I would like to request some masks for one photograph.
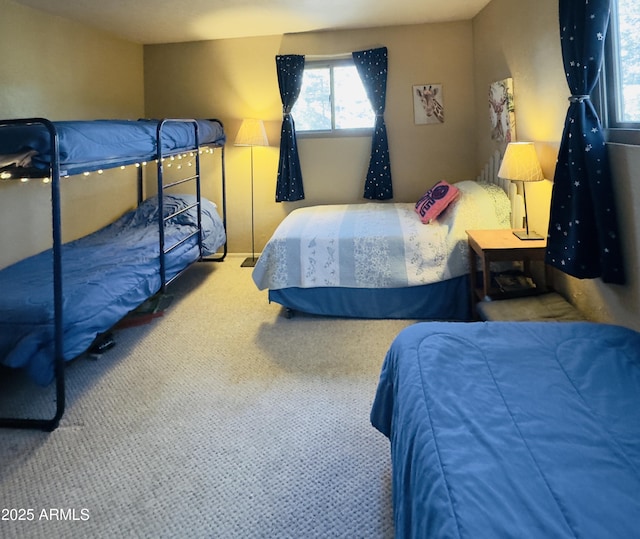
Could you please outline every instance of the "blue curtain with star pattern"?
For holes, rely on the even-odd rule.
[[[610,13],[610,0],[559,0],[560,35],[564,69],[571,94],[554,177],[546,260],[549,265],[577,278],[601,278],[603,282],[623,284],[625,280],[608,154],[600,121],[589,97],[598,80],[602,64],[604,44]]]
[[[392,199],[393,193],[387,132],[384,117],[386,102],[387,68],[387,47],[353,52],[352,57],[364,86],[369,100],[375,113],[375,121],[370,160],[365,182],[364,198],[378,200]]]
[[[297,201],[305,198],[294,121],[291,111],[301,91],[304,69],[305,59],[304,55],[277,55],[276,60],[278,82],[283,108],[283,118],[281,130],[280,152],[276,186],[276,202],[291,201]]]

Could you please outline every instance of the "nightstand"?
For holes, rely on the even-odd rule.
[[[530,276],[530,261],[544,261],[546,250],[546,238],[538,240],[522,240],[515,236],[511,229],[497,229],[495,230],[467,230],[470,262],[470,283],[472,311],[475,317],[476,311],[476,302],[487,297],[494,299],[510,297],[492,284],[491,262],[522,261],[524,274]],[[482,273],[482,281],[481,285],[477,282],[478,260],[480,261],[480,269]]]

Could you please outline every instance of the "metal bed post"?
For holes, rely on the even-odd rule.
[[[200,160],[199,131],[198,123],[194,120],[195,143],[196,169],[196,198],[198,206],[197,217],[198,240],[199,254],[199,260],[202,260],[203,256],[202,212],[201,195],[201,183]]]
[[[221,187],[222,209],[222,215],[223,227],[226,233],[227,217],[226,194],[226,177],[225,148],[224,144],[220,147],[221,153]],[[204,257],[201,261],[210,262],[220,262],[224,260],[227,254],[228,246],[226,238],[223,247],[223,253],[219,256]],[[224,128],[223,123],[217,119],[211,119],[217,122]]]
[[[137,205],[140,206],[144,199],[144,180],[143,167],[141,164],[137,169]]]
[[[52,237],[54,320],[54,373],[56,397],[56,409],[54,415],[51,419],[17,418],[0,418],[0,427],[15,428],[37,428],[47,431],[52,431],[57,428],[65,410],[65,370],[63,340],[63,299],[61,219],[60,186],[60,174],[58,144],[58,137],[55,127],[51,121],[43,118],[33,118],[24,120],[9,120],[2,122],[2,125],[25,125],[42,124],[47,128],[51,142],[51,158],[50,173],[52,213]]]
[[[55,355],[55,362],[54,366],[56,383],[56,415],[48,422],[43,425],[49,430],[53,430],[57,427],[65,409],[65,393],[63,331],[63,294],[62,271],[62,246],[61,223],[60,180],[59,154],[58,147],[58,137],[53,124],[48,121],[44,121],[52,138],[52,160],[51,164],[52,202],[53,244],[54,284],[54,307],[55,341],[54,345]]]
[[[157,155],[157,186],[158,208],[159,244],[159,267],[161,282],[160,292],[164,293],[166,285],[165,256],[164,219],[163,198],[164,184],[163,180],[164,160],[161,138],[162,134],[162,127],[166,120],[163,120],[158,123],[156,135]]]

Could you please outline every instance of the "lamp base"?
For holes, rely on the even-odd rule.
[[[513,231],[513,234],[521,240],[541,240],[545,238],[533,231],[528,232],[528,233],[524,230],[520,230],[516,231]]]
[[[255,267],[256,263],[258,259],[257,257],[248,257],[242,262],[241,267]]]

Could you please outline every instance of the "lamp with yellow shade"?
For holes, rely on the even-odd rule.
[[[522,182],[522,190],[524,206],[524,219],[525,231],[516,230],[512,233],[522,240],[539,240],[544,238],[535,232],[529,230],[526,193],[526,183],[544,180],[544,176],[538,159],[534,144],[530,142],[515,142],[508,144],[498,172],[498,177],[505,180]]]

